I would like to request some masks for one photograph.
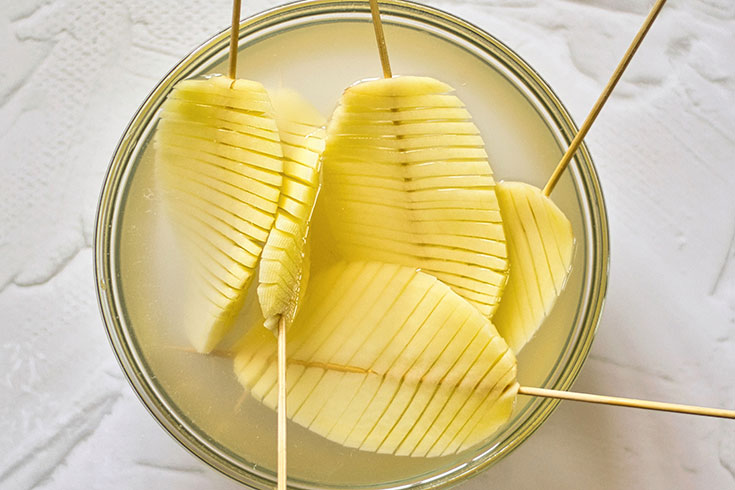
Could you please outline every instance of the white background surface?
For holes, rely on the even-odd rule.
[[[95,206],[104,173],[119,136],[144,96],[178,59],[229,22],[230,0],[0,0],[0,489],[98,489],[119,488],[234,489],[238,486],[192,457],[155,424],[124,379],[104,334],[94,295],[91,244]],[[576,390],[735,408],[735,3],[731,0],[671,0],[587,140],[599,170],[611,223],[611,276],[606,308],[592,352],[575,386]],[[563,403],[536,434],[500,464],[460,487],[464,490],[493,488],[596,489],[735,489],[735,422]],[[431,4],[473,21],[508,44],[534,66],[558,93],[578,122],[582,120],[650,7],[651,0],[433,0]],[[245,15],[277,3],[245,0]]]

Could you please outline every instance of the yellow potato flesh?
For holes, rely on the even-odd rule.
[[[338,255],[347,260],[380,260],[418,268],[440,278],[489,318],[496,310],[507,279],[508,265],[504,231],[492,173],[480,134],[463,105],[448,85],[427,77],[401,77],[360,83],[346,90],[329,124],[323,159],[325,213]]]
[[[368,451],[415,456],[442,456],[462,451],[487,439],[510,416],[516,391],[514,356],[490,322],[471,305],[434,277],[406,266],[373,262],[341,262],[316,275],[309,285],[302,309],[290,329],[287,350],[288,418],[335,442]],[[272,408],[276,406],[276,339],[263,328],[255,328],[242,339],[235,361],[235,371],[239,380],[254,397]]]
[[[496,189],[503,215],[511,267],[508,283],[493,321],[500,333],[515,353],[519,352],[535,333],[551,310],[565,283],[571,267],[574,245],[571,223],[557,206],[536,187],[518,182],[500,182]]]
[[[274,94],[273,99],[284,157],[284,172],[277,218],[265,245],[259,273],[258,296],[267,329],[276,330],[279,316],[285,316],[288,324],[293,319],[303,285],[304,250],[309,228],[309,223],[319,187],[319,158],[324,146],[325,130],[325,119],[311,105],[295,92],[283,90]]]
[[[265,242],[274,223],[282,186],[283,156],[273,108],[265,89],[255,82],[214,77],[178,82],[163,104],[160,121],[154,138],[156,179],[163,192],[166,207],[176,228],[178,239],[189,254],[194,268],[189,296],[182,299],[184,328],[196,351],[209,352],[226,335],[242,305]]]

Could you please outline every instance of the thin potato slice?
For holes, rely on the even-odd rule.
[[[345,260],[381,260],[419,268],[426,273],[440,275],[445,282],[489,318],[496,310],[509,273],[504,231],[493,178],[481,136],[463,105],[448,85],[428,77],[400,77],[359,83],[347,89],[327,128],[327,141],[323,156],[324,174],[323,205],[318,208],[325,216],[338,254]],[[486,283],[490,288],[479,284],[468,287],[467,280]]]

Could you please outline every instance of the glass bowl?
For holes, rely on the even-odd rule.
[[[276,455],[275,413],[243,396],[227,356],[203,356],[192,353],[174,321],[179,294],[169,278],[173,260],[165,244],[167,227],[153,180],[150,139],[157,122],[160,105],[177,80],[214,72],[224,73],[229,32],[222,32],[185,57],[153,90],[127,127],[110,165],[100,199],[95,234],[95,267],[98,297],[106,329],[121,366],[141,400],[162,426],[191,452],[226,475],[256,488],[272,487],[275,481]],[[394,73],[431,75],[451,84],[468,107],[484,137],[497,180],[522,180],[542,187],[576,130],[569,114],[541,77],[507,46],[470,23],[433,8],[404,1],[388,0],[380,3]],[[268,88],[287,86],[298,90],[327,115],[331,112],[342,90],[354,81],[381,74],[367,3],[324,0],[288,4],[242,21],[240,33],[239,76],[259,80]],[[608,263],[608,230],[604,200],[588,150],[583,146],[551,196],[572,222],[576,243],[573,268],[565,289],[544,326],[518,357],[520,384],[567,390],[571,386],[587,355],[596,330],[606,290]],[[289,422],[289,485],[295,488],[434,488],[459,482],[505,457],[537,429],[559,402],[519,397],[511,421],[483,445],[456,455],[429,459],[377,455],[337,446]]]

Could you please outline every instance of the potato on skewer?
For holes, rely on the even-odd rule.
[[[492,171],[488,163],[482,139],[469,114],[450,86],[429,77],[400,77],[358,83],[345,91],[327,129],[327,142],[323,157],[325,210],[338,253],[346,260],[376,260],[417,267],[447,283],[455,292],[469,301],[487,318],[493,315],[505,286],[508,266],[505,239]]]
[[[314,277],[305,298],[303,308],[290,329],[287,349],[288,415],[292,420],[333,441],[363,450],[404,455],[432,457],[456,453],[486,439],[510,417],[517,388],[515,378],[516,364],[514,355],[489,321],[467,302],[436,278],[406,266],[373,262],[340,262]],[[241,384],[257,399],[271,407],[276,406],[276,340],[266,329],[252,329],[243,340],[235,359],[235,371]]]
[[[520,182],[499,182],[496,189],[507,237],[509,260],[511,265],[508,283],[493,321],[499,332],[516,354],[532,337],[550,312],[563,288],[570,272],[574,248],[574,238],[571,224],[561,210],[536,187]]]
[[[282,186],[283,158],[280,138],[269,96],[260,83],[216,76],[210,78],[180,81],[173,89],[162,108],[161,119],[154,139],[157,177],[166,197],[166,206],[192,259],[195,279],[191,293],[182,303],[185,309],[183,321],[189,340],[198,352],[210,352],[226,334],[242,305],[264,245],[275,220]]]
[[[508,294],[503,299],[496,321],[499,328],[517,353],[538,329],[561,291],[566,275],[562,279],[561,268],[570,269],[573,238],[567,220],[549,197],[556,184],[581,145],[584,139],[664,5],[666,0],[658,0],[654,5],[577,133],[548,181],[542,190],[529,185],[521,187],[512,183],[501,185],[505,199],[501,199],[504,216],[520,215],[526,207],[522,205],[524,194],[529,204],[534,203],[539,216],[545,213],[556,218],[558,226],[554,233],[542,226],[543,221],[533,214],[524,221],[525,228],[508,233],[516,237],[514,250],[508,253],[516,256],[519,267],[511,271]],[[526,244],[533,260],[529,262],[522,259],[524,244]],[[554,265],[554,242],[560,253],[561,264]],[[547,261],[549,268],[543,267],[544,257]],[[538,288],[533,288],[534,282]]]
[[[259,274],[258,294],[267,329],[275,331],[278,325],[278,317],[285,316],[287,325],[292,321],[303,289],[308,282],[309,262],[307,240],[307,234],[320,183],[320,160],[324,145],[326,119],[295,91],[281,90],[273,95],[277,123],[281,137],[284,159],[283,184],[279,201],[277,217],[264,248]]]

